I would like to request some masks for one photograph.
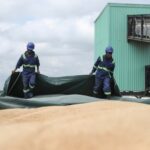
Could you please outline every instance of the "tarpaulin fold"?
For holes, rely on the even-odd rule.
[[[93,97],[92,91],[93,89],[95,77],[94,75],[78,75],[74,76],[58,77],[50,77],[40,74],[36,74],[36,86],[34,90],[34,97],[30,99],[24,99],[23,96],[23,90],[22,77],[20,72],[15,72],[17,73],[12,74],[6,81],[2,92],[0,98],[0,107],[1,109],[8,108],[31,108],[44,106],[65,105],[78,104],[102,100],[103,99]],[[118,86],[115,81],[114,78],[111,82],[112,96],[120,96],[120,92]],[[99,96],[103,96],[103,92],[101,91]]]
[[[92,94],[94,83],[94,79],[95,79],[94,75],[78,75],[74,76],[58,77],[50,77],[40,74],[36,74],[36,86],[34,90],[34,94],[35,96],[40,95],[60,94],[80,94],[82,95],[93,96],[93,92]],[[5,83],[3,95],[4,95],[23,98],[23,86],[20,72],[18,72],[13,74],[6,80],[6,82]],[[112,95],[119,96],[120,96],[120,92],[117,84],[112,79],[112,84],[111,90],[112,88]],[[101,90],[101,95],[102,97],[103,93]]]

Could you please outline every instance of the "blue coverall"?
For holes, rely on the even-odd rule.
[[[98,58],[94,65],[92,72],[93,74],[96,70],[95,80],[95,84],[93,89],[93,93],[96,94],[98,94],[100,90],[101,85],[102,85],[103,91],[106,96],[112,95],[111,94],[111,87],[110,83],[111,85],[110,81],[115,67],[115,62],[114,64],[113,58],[107,58],[106,54],[105,56],[104,54],[103,59],[102,61],[100,57],[98,57]]]
[[[38,68],[39,66],[40,65],[38,56],[36,55],[34,51],[26,51],[24,54],[23,53],[17,63],[16,68],[16,69],[21,67],[22,66],[23,66],[22,77],[23,84],[23,88],[24,98],[29,98],[33,97],[33,89],[35,86],[36,78],[35,69],[36,65]]]

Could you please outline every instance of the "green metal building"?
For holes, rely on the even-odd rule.
[[[100,14],[95,21],[95,61],[99,55],[102,56],[105,52],[106,46],[111,45],[114,49],[113,57],[115,61],[116,67],[114,72],[114,76],[121,91],[141,91],[145,90],[145,66],[150,64],[150,9],[150,5],[136,4],[124,4],[110,3],[106,5],[106,6]]]

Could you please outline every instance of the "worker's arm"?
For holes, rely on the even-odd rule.
[[[94,64],[93,68],[90,74],[92,74],[97,70],[98,66],[99,65],[101,61],[101,57],[98,57],[98,58]]]
[[[114,60],[113,62],[108,65],[107,64],[107,69],[111,71],[112,72],[113,72],[115,68],[115,65]]]
[[[38,57],[37,55],[36,61],[37,69],[37,73],[41,74],[40,73],[40,68],[39,70],[40,62]]]
[[[23,62],[23,57],[22,54],[18,61],[15,68],[12,72],[12,73],[16,72],[16,70],[22,66]]]

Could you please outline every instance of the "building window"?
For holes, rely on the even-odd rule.
[[[150,14],[148,15],[129,15],[127,16],[128,22],[128,34],[127,39],[128,37],[128,41],[133,40],[146,42],[150,42]]]

